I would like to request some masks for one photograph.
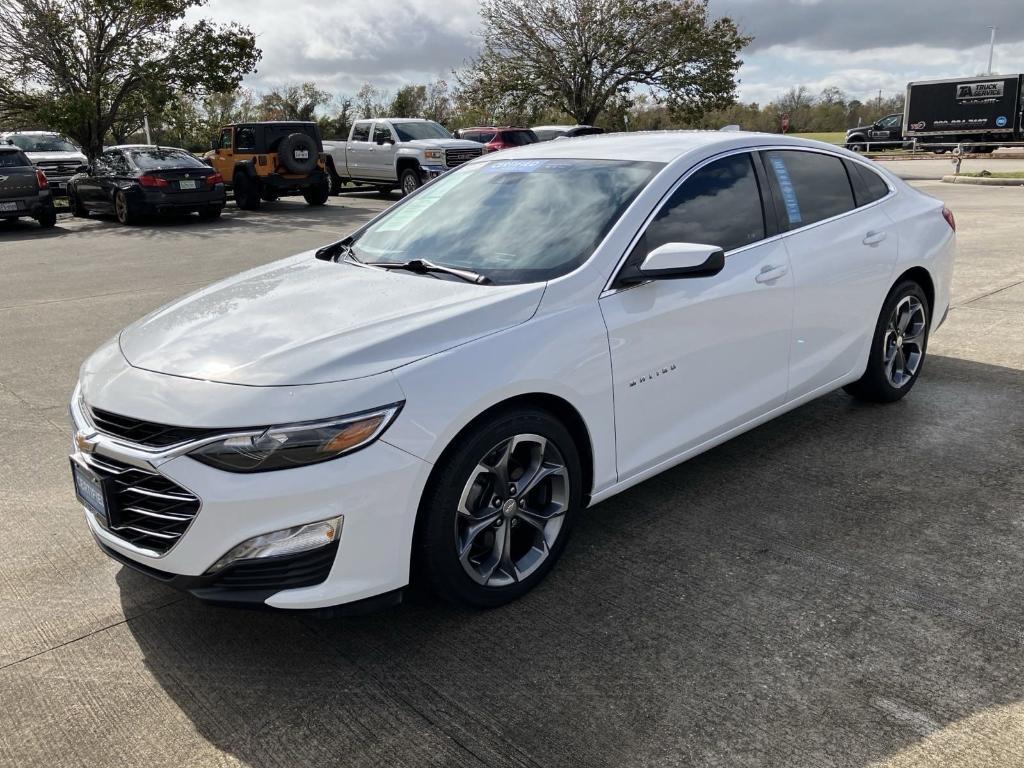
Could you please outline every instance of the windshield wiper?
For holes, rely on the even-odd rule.
[[[421,274],[438,273],[449,274],[471,283],[480,285],[493,283],[488,277],[479,273],[468,270],[455,268],[437,264],[424,259],[413,259],[405,262],[365,262],[366,264],[387,269],[399,269]]]

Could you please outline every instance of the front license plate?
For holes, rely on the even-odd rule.
[[[17,211],[19,207],[17,202],[0,202],[0,212],[8,212]]]
[[[102,480],[93,473],[73,461],[71,465],[76,494],[77,498],[91,510],[102,517],[107,518],[108,514],[105,495]]]
[[[194,180],[180,180],[179,183],[179,188],[183,190],[194,190],[198,188],[198,183]]]
[[[69,208],[69,201],[65,198],[54,198],[53,203],[55,208]]]

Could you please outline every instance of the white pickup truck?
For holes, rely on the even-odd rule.
[[[332,192],[339,192],[342,184],[349,181],[372,185],[385,192],[398,187],[404,196],[414,191],[429,179],[483,154],[483,146],[475,141],[455,139],[442,125],[430,120],[406,118],[379,118],[355,121],[347,141],[323,141]]]

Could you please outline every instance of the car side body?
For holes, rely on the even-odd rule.
[[[659,169],[605,232],[589,257],[569,272],[545,281],[482,285],[387,270],[306,253],[244,273],[165,307],[129,327],[85,362],[71,407],[79,441],[71,460],[88,466],[95,460],[159,476],[195,497],[197,511],[161,552],[131,541],[86,509],[90,529],[106,552],[128,564],[161,575],[209,599],[257,602],[278,608],[315,608],[385,598],[405,588],[439,474],[456,459],[466,437],[517,410],[542,411],[563,426],[579,454],[581,507],[590,506],[827,392],[860,381],[870,368],[877,321],[894,287],[913,279],[928,303],[925,335],[940,324],[948,309],[955,237],[941,204],[849,151],[812,141],[737,132],[666,132],[599,136],[529,145],[475,161],[483,171],[529,172],[542,164],[606,159],[659,164]],[[338,460],[276,472],[235,476],[197,461],[180,447],[154,448],[124,438],[142,424],[227,433],[260,424],[302,423],[337,415],[370,412],[389,403],[401,406],[373,443]],[[271,588],[239,598],[209,570],[233,545],[271,531],[344,516],[339,545],[316,584]],[[721,234],[741,244],[705,242],[709,259],[724,250],[715,267],[682,280],[643,277],[657,244],[711,218],[723,222]],[[437,181],[375,219],[397,221],[428,202]],[[704,187],[704,173],[729,180],[726,217]],[[821,189],[801,185],[803,167],[823,168]],[[668,261],[690,256],[668,248]],[[672,205],[687,213],[675,220]]]
[[[456,132],[456,137],[478,142],[483,145],[485,152],[492,152],[535,143],[540,140],[531,129],[508,127],[471,127],[462,129]]]
[[[122,224],[136,223],[142,216],[175,213],[198,213],[205,218],[217,218],[225,205],[226,194],[223,177],[183,149],[140,144],[109,147],[88,167],[88,171],[74,176],[68,181],[68,200],[73,216],[84,217],[93,212],[114,214]]]

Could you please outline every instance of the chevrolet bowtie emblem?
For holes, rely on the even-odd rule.
[[[95,434],[88,434],[78,431],[75,436],[75,442],[77,449],[83,453],[90,454],[94,452],[97,443],[95,439]]]

